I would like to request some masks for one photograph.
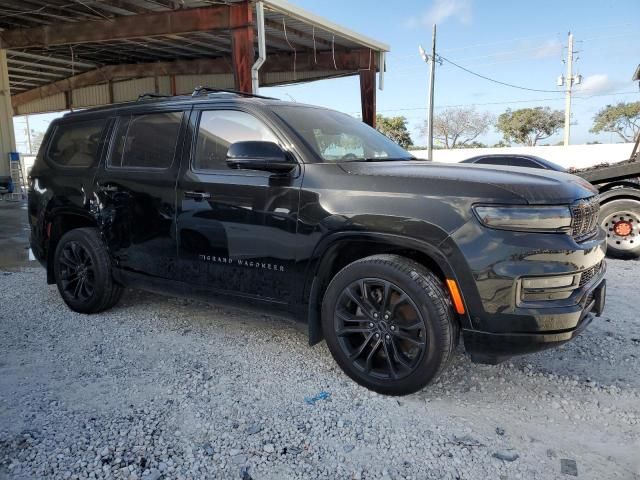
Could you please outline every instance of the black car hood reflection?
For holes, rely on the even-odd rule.
[[[578,198],[586,198],[598,193],[593,186],[579,177],[562,172],[516,167],[506,167],[490,165],[445,164],[422,161],[390,161],[386,162],[347,162],[339,164],[345,172],[353,175],[402,177],[424,179],[426,186],[437,183],[442,189],[442,182],[448,183],[463,195],[465,185],[472,188],[473,185],[490,185],[518,197],[531,204],[571,203]]]

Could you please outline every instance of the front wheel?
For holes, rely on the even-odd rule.
[[[607,254],[609,257],[622,259],[632,259],[640,257],[640,201],[629,199],[620,199],[610,201],[601,207],[599,218],[601,226],[607,232]]]
[[[457,342],[458,330],[447,295],[439,279],[425,267],[409,259],[396,255],[376,255],[353,262],[342,270],[333,278],[326,291],[322,307],[323,333],[333,357],[348,376],[365,387],[380,393],[392,395],[405,395],[419,390],[435,379],[448,363]]]
[[[59,292],[65,302],[72,310],[82,313],[96,313],[110,308],[116,304],[120,298],[123,290],[121,286],[113,281],[111,269],[111,262],[105,246],[95,228],[78,228],[65,233],[57,244],[54,255],[54,275]]]

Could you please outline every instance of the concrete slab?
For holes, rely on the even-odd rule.
[[[29,261],[29,230],[26,201],[16,201],[0,200],[0,270],[14,270],[26,266],[36,266],[37,262]]]

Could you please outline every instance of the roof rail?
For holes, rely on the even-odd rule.
[[[210,87],[202,86],[197,86],[194,90],[191,97],[196,97],[202,94],[213,93],[226,93],[244,97],[260,98],[263,99],[277,100],[277,98],[258,95],[231,89],[214,88]]]
[[[146,92],[148,93],[143,93],[138,96],[137,101],[140,101],[146,98],[166,98],[171,96],[172,95],[158,94],[160,93],[150,92]]]

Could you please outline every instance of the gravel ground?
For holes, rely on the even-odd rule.
[[[401,398],[385,397],[360,388],[339,371],[324,344],[309,349],[304,331],[279,317],[128,290],[121,304],[109,312],[92,316],[79,315],[65,308],[54,286],[46,286],[44,270],[31,268],[0,273],[0,479],[66,478],[165,479],[274,479],[305,478],[368,479],[372,478],[459,479],[640,478],[640,332],[636,307],[640,292],[638,262],[609,261],[609,302],[605,314],[575,341],[559,349],[517,359],[498,366],[473,365],[460,347],[452,365],[437,383],[417,394]],[[331,395],[310,405],[304,399],[325,391]]]

